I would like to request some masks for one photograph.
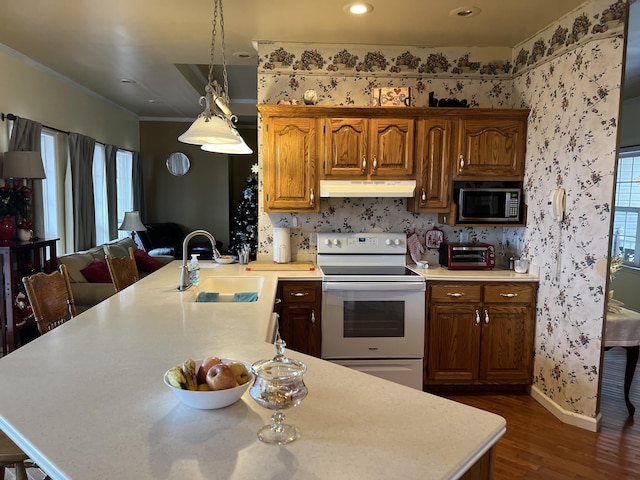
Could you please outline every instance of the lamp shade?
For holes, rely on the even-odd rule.
[[[186,132],[179,136],[178,140],[184,143],[200,145],[207,144],[240,144],[241,138],[227,122],[217,116],[213,116],[207,121],[205,117],[200,115],[193,123]]]
[[[40,152],[32,151],[10,151],[5,153],[2,165],[2,178],[15,178],[38,179],[42,179],[46,178],[41,155]]]
[[[238,144],[202,144],[201,149],[208,152],[230,154],[250,154],[254,151],[246,144],[242,138],[240,138],[241,142]]]
[[[147,230],[145,226],[141,221],[139,211],[130,211],[126,212],[122,223],[119,227],[118,230],[131,231],[133,232],[138,231],[145,231]]]

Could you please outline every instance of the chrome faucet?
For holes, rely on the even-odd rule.
[[[188,264],[188,245],[190,240],[194,237],[200,235],[206,236],[210,240],[212,247],[212,254],[214,259],[218,258],[220,254],[216,247],[216,241],[212,234],[204,230],[195,230],[188,234],[183,241],[182,264],[180,272],[180,282],[177,288],[178,291],[183,291],[189,288],[191,284],[189,277]]]

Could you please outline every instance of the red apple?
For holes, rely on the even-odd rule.
[[[198,384],[202,384],[206,383],[206,379],[207,373],[212,366],[216,364],[222,363],[220,359],[214,356],[211,356],[204,359],[201,365],[198,370],[197,374]]]
[[[214,391],[232,388],[236,386],[236,379],[232,369],[227,364],[219,363],[212,366],[208,371],[206,377],[206,382],[209,387],[209,389]]]

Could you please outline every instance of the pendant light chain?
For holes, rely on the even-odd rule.
[[[213,71],[215,51],[215,40],[217,35],[218,15],[220,18],[221,38],[223,77],[223,91],[221,94],[228,106],[230,102],[229,96],[228,79],[226,64],[226,47],[224,29],[224,20],[222,0],[214,0],[214,16],[212,22],[212,37],[210,57],[210,61],[208,79],[210,85],[214,85]]]

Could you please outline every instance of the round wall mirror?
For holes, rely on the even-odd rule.
[[[183,153],[179,152],[174,152],[168,156],[166,163],[166,167],[171,174],[175,176],[180,176],[185,175],[188,171],[190,167],[190,161],[188,157]]]

